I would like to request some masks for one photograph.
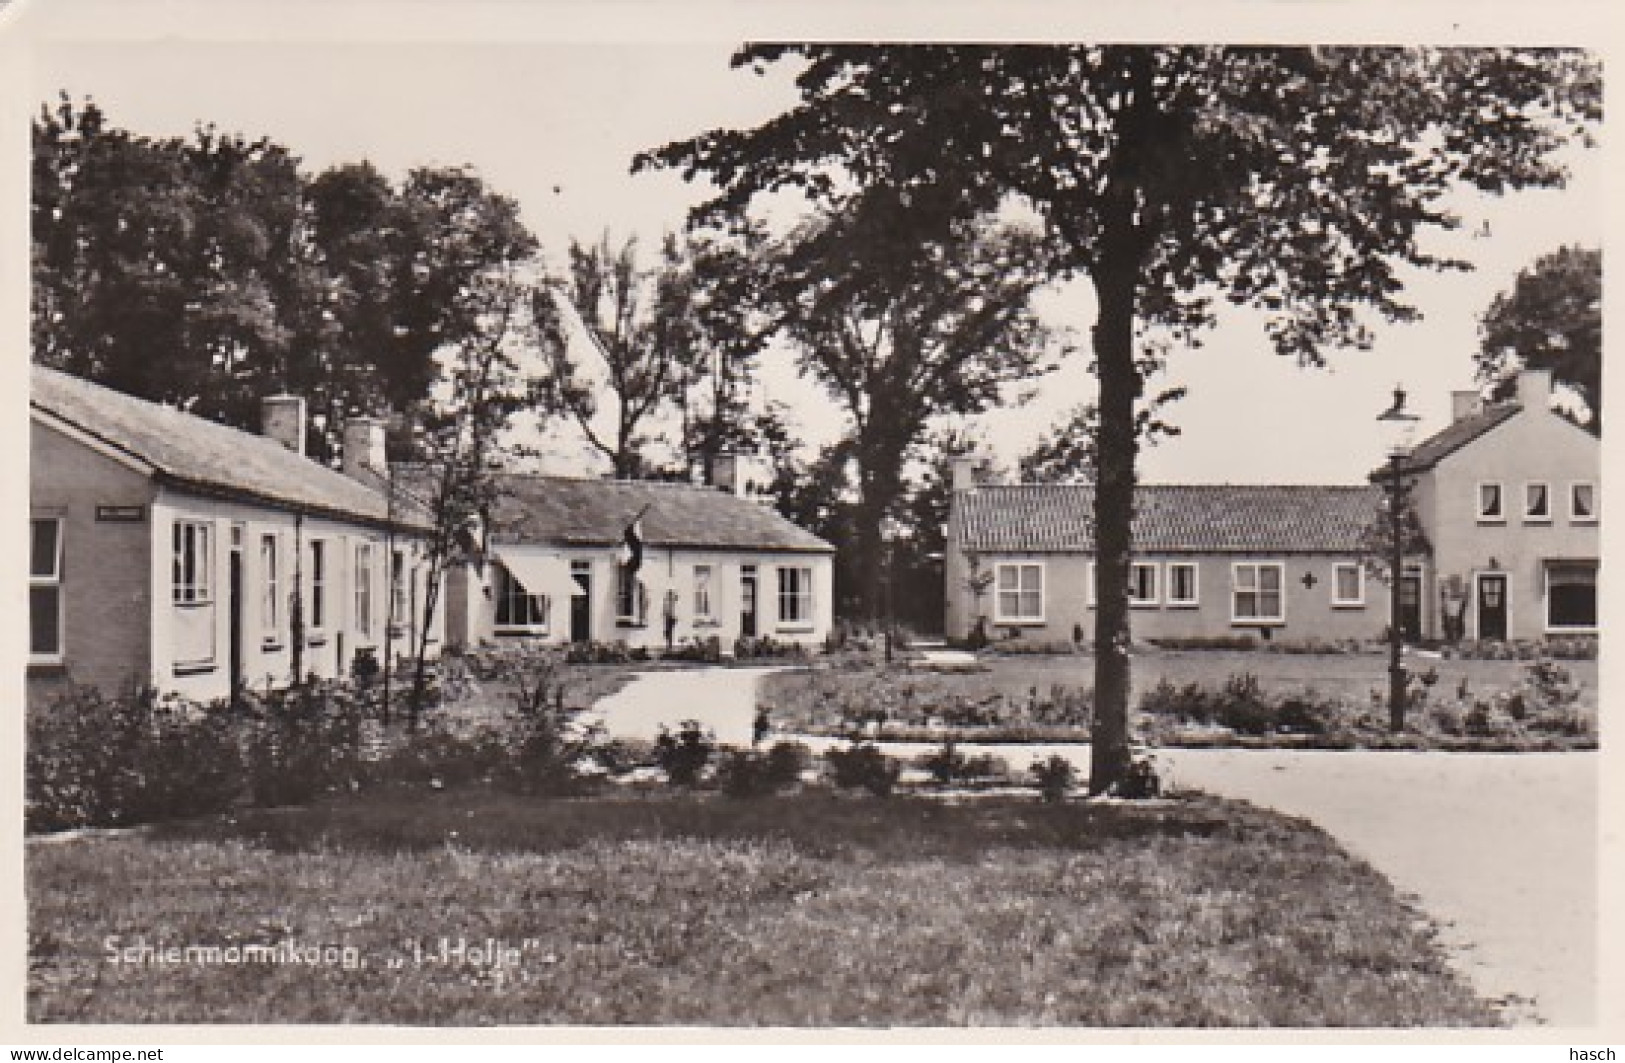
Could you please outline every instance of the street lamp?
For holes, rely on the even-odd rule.
[[[1388,458],[1388,474],[1384,482],[1389,520],[1389,565],[1391,574],[1389,640],[1389,709],[1391,731],[1400,732],[1404,730],[1407,677],[1401,661],[1403,636],[1401,628],[1401,585],[1405,553],[1403,511],[1406,488],[1403,477],[1403,463],[1411,449],[1419,418],[1405,409],[1406,394],[1402,387],[1396,386],[1392,405],[1376,418]]]

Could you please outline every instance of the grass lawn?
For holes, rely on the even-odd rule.
[[[1252,1026],[1494,1025],[1497,1015],[1446,966],[1430,926],[1375,872],[1303,822],[1199,796],[1144,804],[1043,804],[995,798],[956,804],[913,798],[882,800],[819,792],[749,801],[668,792],[540,802],[472,789],[371,793],[312,806],[174,825],[138,835],[29,843],[26,865],[31,940],[28,1011],[30,1022],[518,1024]],[[108,937],[123,945],[327,944],[355,949],[352,966],[110,963]],[[458,943],[484,950],[494,940],[504,965],[458,957]]]

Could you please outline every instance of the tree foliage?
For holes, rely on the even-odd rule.
[[[1602,257],[1601,250],[1567,246],[1543,256],[1518,275],[1511,290],[1497,296],[1480,320],[1480,349],[1476,356],[1479,379],[1496,384],[1498,393],[1507,394],[1519,367],[1551,369],[1555,380],[1577,390],[1589,414],[1586,427],[1600,434],[1602,406]]]
[[[857,580],[857,606],[867,617],[879,616],[884,523],[894,518],[904,496],[904,470],[936,417],[978,413],[1006,399],[1009,388],[1030,381],[1054,365],[1055,337],[1031,309],[1032,295],[1048,278],[1041,241],[1030,231],[971,219],[954,225],[942,239],[916,244],[895,240],[887,224],[888,209],[862,200],[848,214],[824,216],[800,228],[779,246],[764,293],[778,327],[793,343],[800,369],[820,382],[851,423],[849,456],[858,470],[854,552],[866,567]]]
[[[1095,504],[1097,537],[1096,712],[1090,790],[1100,793],[1122,777],[1128,766],[1128,568],[1143,375],[1135,354],[1149,325],[1193,341],[1220,299],[1266,311],[1268,336],[1279,352],[1316,365],[1335,347],[1370,343],[1364,310],[1400,322],[1416,315],[1400,296],[1404,269],[1463,266],[1424,250],[1420,234],[1459,225],[1447,197],[1461,185],[1492,192],[1562,183],[1556,152],[1578,129],[1601,118],[1600,69],[1580,52],[1477,49],[1266,47],[851,45],[753,45],[735,55],[737,67],[796,62],[799,103],[749,130],[714,130],[644,155],[638,162],[713,180],[721,190],[699,213],[739,212],[761,193],[799,193],[825,209],[848,212],[860,201],[884,208],[895,243],[939,239],[964,219],[1021,200],[1043,219],[1057,271],[1088,276],[1098,301],[1093,348],[1100,385]]]

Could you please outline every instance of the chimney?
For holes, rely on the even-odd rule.
[[[1482,411],[1482,400],[1479,390],[1454,390],[1450,392],[1452,408],[1452,423],[1475,416]]]
[[[1516,398],[1521,408],[1545,411],[1549,410],[1552,393],[1552,371],[1545,369],[1523,369],[1518,374],[1516,384]]]
[[[280,443],[288,449],[301,456],[305,454],[306,403],[303,397],[283,394],[263,398],[261,404],[262,434]]]
[[[741,467],[739,456],[729,451],[719,451],[713,458],[710,486],[727,493],[737,495],[741,494]]]
[[[955,491],[966,490],[976,487],[985,479],[988,468],[988,461],[985,456],[977,453],[971,453],[950,458],[951,489]]]
[[[366,480],[368,472],[381,477],[387,473],[385,450],[385,422],[380,419],[357,415],[346,420],[343,437],[342,468],[344,474],[353,478]]]

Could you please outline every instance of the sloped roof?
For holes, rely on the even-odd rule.
[[[396,514],[392,522],[385,494],[308,458],[294,453],[275,440],[211,422],[178,409],[139,399],[49,368],[33,366],[31,404],[122,453],[150,466],[159,481],[196,491],[378,524],[423,526],[422,516]]]
[[[1132,533],[1136,552],[1299,553],[1351,553],[1360,551],[1362,537],[1378,512],[1382,491],[1374,486],[1266,485],[1141,485],[1137,490]],[[1094,552],[1093,485],[985,485],[957,493],[961,547],[978,552]]]
[[[510,474],[500,478],[500,498],[490,528],[497,541],[575,545],[618,544],[628,523],[642,511],[641,530],[645,543],[655,547],[677,547],[832,552],[834,547],[789,521],[766,505],[714,489],[680,484]]]
[[[1515,416],[1522,408],[1517,402],[1490,405],[1478,413],[1453,422],[1413,447],[1402,463],[1405,473],[1419,473],[1429,470],[1445,457],[1482,436]],[[1374,472],[1374,476],[1387,471],[1382,469]]]

